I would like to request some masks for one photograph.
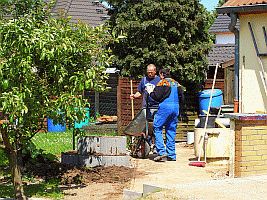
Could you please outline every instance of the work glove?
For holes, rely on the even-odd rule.
[[[155,85],[148,83],[144,86],[147,86],[145,88],[148,94],[150,94],[152,91],[153,93],[153,91],[155,87]]]

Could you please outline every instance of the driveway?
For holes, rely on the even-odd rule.
[[[144,195],[146,196],[141,199],[146,200],[173,199],[186,200],[184,199],[223,200],[258,200],[267,199],[266,195],[267,193],[267,175],[245,177],[243,178],[228,178],[228,170],[227,161],[223,160],[214,162],[208,162],[204,168],[200,167],[188,166],[189,160],[195,157],[193,147],[189,146],[184,143],[176,143],[177,161],[170,161],[158,163],[152,160],[153,155],[150,155],[151,159],[146,159],[142,160],[138,159],[133,160],[136,166],[136,175],[140,172],[145,172],[145,175],[132,180],[132,181],[128,189],[132,191],[143,192],[143,184],[159,187],[164,189],[157,190],[153,193]]]

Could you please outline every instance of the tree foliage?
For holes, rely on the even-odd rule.
[[[180,81],[198,82],[204,77],[204,73],[207,65],[206,55],[210,46],[211,39],[208,33],[208,29],[211,21],[209,12],[200,4],[198,0],[152,0],[134,1],[110,0],[109,3],[113,6],[111,12],[110,26],[113,32],[118,35],[126,36],[118,42],[111,45],[113,52],[116,56],[115,64],[121,69],[124,75],[132,75],[137,76],[145,73],[145,66],[150,63],[154,63],[160,68],[170,66],[172,71]]]
[[[216,6],[220,7],[227,1],[223,0],[219,0],[218,5]]]
[[[23,7],[16,7],[17,13],[10,13],[11,19],[8,20],[0,19],[0,105],[2,114],[0,129],[3,142],[2,148],[8,153],[13,176],[16,193],[20,195],[21,185],[18,157],[21,151],[33,135],[41,129],[43,125],[42,120],[46,117],[50,117],[57,123],[64,123],[67,117],[71,121],[84,119],[85,111],[82,109],[76,109],[85,107],[88,102],[81,96],[84,90],[94,90],[101,91],[105,90],[107,77],[104,71],[111,61],[110,52],[103,47],[111,42],[112,38],[106,28],[102,26],[93,28],[81,23],[77,24],[71,24],[68,19],[63,18],[57,19],[51,17],[48,12],[49,6],[40,1],[23,1],[30,4],[34,2],[34,6],[26,12],[19,12]],[[18,5],[9,1],[4,8],[13,8]]]

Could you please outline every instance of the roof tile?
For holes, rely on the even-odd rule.
[[[221,7],[236,6],[243,6],[250,5],[263,4],[267,4],[267,0],[229,0]]]
[[[209,52],[208,56],[209,66],[216,66],[217,63],[221,64],[232,59],[234,59],[235,45],[233,44],[214,44]]]
[[[104,23],[105,20],[108,13],[108,10],[100,3],[95,3],[99,1],[91,0],[78,0],[72,1],[74,0],[57,0],[57,1],[54,8],[53,9],[53,13],[59,13],[63,11],[67,14],[67,15],[72,17],[71,22],[76,22],[80,20],[92,26],[97,26]],[[101,10],[101,12],[98,11]]]
[[[227,15],[222,14],[218,14],[218,15],[211,27],[210,26],[209,32],[212,33],[221,33],[230,32],[229,28],[228,27],[231,21],[231,18]],[[236,26],[239,30],[239,21],[238,19]]]

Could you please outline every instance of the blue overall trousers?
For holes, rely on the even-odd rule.
[[[163,156],[161,155],[166,155],[170,158],[176,160],[175,144],[176,130],[178,122],[179,108],[179,102],[177,86],[178,88],[178,83],[170,80],[172,79],[166,78],[167,81],[170,82],[171,88],[171,92],[168,98],[167,98],[162,102],[159,105],[158,111],[155,116],[154,121],[154,125],[153,123],[155,138],[155,143],[158,154],[158,155]],[[165,126],[166,136],[166,147],[165,149],[163,138],[162,129],[163,131],[163,126]]]

